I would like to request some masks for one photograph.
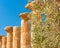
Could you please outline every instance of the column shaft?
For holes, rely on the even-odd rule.
[[[7,30],[7,44],[6,48],[12,48],[12,44],[13,38],[12,39],[13,35],[12,32],[13,34],[13,27],[12,26],[8,26],[4,28],[5,30],[6,32]]]
[[[13,29],[13,48],[20,48],[20,27],[18,27],[14,26]]]
[[[30,23],[27,19],[27,21],[23,20],[22,20],[21,24],[22,22],[21,31],[21,48],[31,48],[30,45]]]
[[[3,36],[2,39],[2,48],[6,48],[6,37]]]
[[[13,41],[12,37],[13,37],[12,33],[7,33],[7,48],[12,48],[12,39]]]
[[[2,48],[2,36],[0,36],[0,48]]]

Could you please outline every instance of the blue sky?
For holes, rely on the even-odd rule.
[[[21,17],[20,19],[19,14],[25,12],[29,12],[29,10],[25,8],[25,4],[26,5],[28,0],[0,0],[0,35],[2,35],[6,36],[7,34],[5,30],[4,31],[4,27],[9,26],[20,26],[21,24]]]

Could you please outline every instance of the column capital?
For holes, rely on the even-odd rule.
[[[34,1],[33,1],[29,3],[24,7],[31,10],[34,10],[35,7],[32,5],[36,2]]]
[[[38,9],[39,5],[42,5],[44,8],[45,6],[44,2],[41,2],[37,0],[35,0],[31,2],[26,5],[25,8],[29,9],[33,11]]]
[[[5,40],[6,42],[7,37],[3,36],[2,35],[2,42],[3,40],[2,44]]]
[[[6,36],[2,36],[2,38],[6,38]]]
[[[13,32],[13,27],[12,26],[8,26],[3,29],[9,33]]]
[[[1,40],[3,37],[7,37],[3,35],[1,36],[0,37]]]
[[[3,36],[0,36],[0,38],[1,40]]]
[[[28,13],[24,12],[26,13],[21,13],[20,16],[23,20],[29,20],[31,18],[28,17]]]

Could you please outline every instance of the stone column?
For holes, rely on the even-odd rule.
[[[30,38],[30,24],[28,16],[28,13],[24,13],[20,14],[21,19],[22,17],[21,28],[21,48],[31,48],[31,46],[30,41],[31,43]]]
[[[24,7],[26,8],[33,11],[34,10],[37,8],[34,6],[35,1],[33,1],[29,3]]]
[[[7,48],[12,48],[12,43],[13,37],[12,39],[13,35],[12,32],[13,34],[13,27],[9,26],[7,26],[6,28],[5,26],[5,31],[7,31]]]
[[[2,36],[2,48],[6,48],[6,37]]]
[[[0,48],[2,48],[2,36],[0,36]]]
[[[35,0],[31,2],[26,5],[25,8],[30,9],[28,10],[34,11],[38,9],[38,6],[37,7],[38,4],[43,6],[44,7],[47,5],[44,5],[44,2],[40,2],[39,0]],[[38,10],[38,11],[39,11],[40,10]]]
[[[38,7],[34,4],[39,4],[40,6],[41,2],[37,0],[35,0],[31,2],[26,5],[25,8],[26,8],[32,11],[37,10]],[[42,2],[42,4],[43,4],[43,3]]]
[[[16,26],[14,26],[13,29],[13,48],[20,48],[20,27]]]

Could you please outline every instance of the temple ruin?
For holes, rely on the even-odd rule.
[[[41,2],[39,2],[39,0],[34,0],[35,1],[30,2],[24,7],[30,10],[33,12],[27,13],[27,12],[22,13],[19,16],[21,18],[21,27],[18,26],[7,26],[4,29],[7,32],[7,36],[6,37],[5,36],[0,36],[0,48],[31,48],[31,26],[30,25],[31,25],[31,22],[30,21],[31,21],[31,19],[29,15],[30,15],[30,13],[36,15],[35,17],[38,16],[38,19],[33,21],[37,21],[35,22],[36,24],[32,24],[33,26],[32,27],[33,30],[35,26],[38,26],[39,27],[37,24],[39,24],[39,22],[41,22],[42,20],[41,20],[41,12],[39,12],[39,10],[36,10],[39,9],[39,8],[33,5],[36,3],[36,4],[40,4],[42,7],[45,7],[45,5],[43,4],[43,2],[41,3]],[[60,46],[57,47],[60,48]],[[37,48],[37,47],[34,47],[34,48]],[[44,48],[43,46],[42,48]],[[60,31],[60,29],[59,30]],[[57,0],[58,1],[58,0]],[[59,2],[60,3],[60,2]],[[58,4],[58,3],[57,3]],[[39,19],[39,20],[38,20]],[[37,23],[36,22],[37,22]],[[44,30],[43,30],[44,31]],[[54,36],[53,37],[54,37]],[[43,38],[44,39],[44,38]],[[39,41],[39,40],[38,40]],[[39,42],[38,42],[39,43]],[[38,47],[39,48],[39,47]]]

